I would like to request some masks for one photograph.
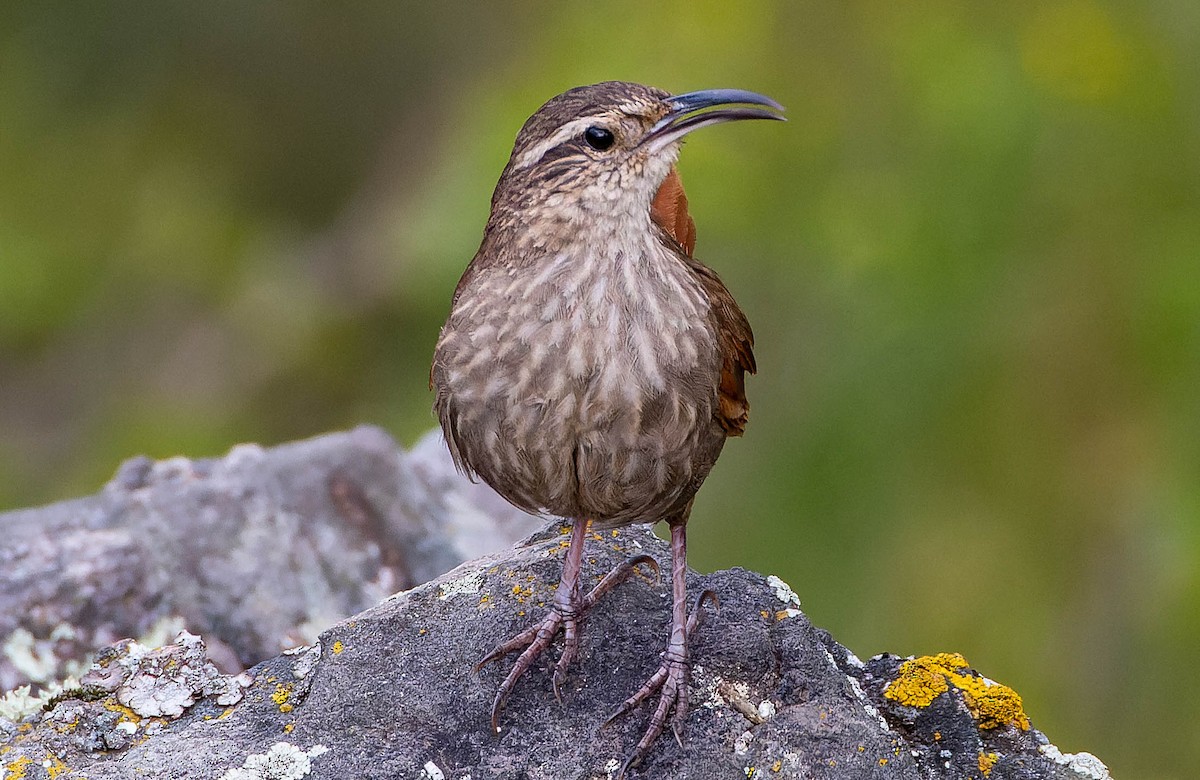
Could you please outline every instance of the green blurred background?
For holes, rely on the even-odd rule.
[[[618,77],[680,91],[727,86],[759,90],[788,105],[790,122],[706,129],[689,140],[681,166],[700,233],[698,255],[719,270],[756,326],[761,374],[750,382],[754,413],[746,439],[732,442],[700,497],[690,529],[697,569],[745,566],[788,579],[812,618],[859,654],[961,651],[982,672],[1019,690],[1034,721],[1066,751],[1095,751],[1122,778],[1193,778],[1200,763],[1200,676],[1192,659],[1200,631],[1200,10],[1196,0],[901,3],[859,0],[846,2],[490,3],[5,3],[0,9],[0,509],[95,492],[126,456],[217,455],[239,441],[274,443],[372,421],[409,444],[434,425],[426,384],[429,357],[455,281],[478,244],[492,188],[522,121],[545,99],[569,86]]]

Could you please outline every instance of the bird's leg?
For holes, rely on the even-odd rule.
[[[701,622],[703,602],[707,600],[717,603],[715,592],[705,590],[698,596],[690,618],[687,613],[686,574],[686,541],[685,522],[671,525],[672,577],[672,621],[670,637],[660,667],[641,688],[626,700],[614,714],[605,721],[605,727],[659,691],[658,703],[651,717],[648,728],[617,776],[622,778],[626,771],[638,764],[664,729],[669,715],[672,729],[677,742],[682,745],[682,735],[688,709],[689,689],[688,640]]]
[[[579,639],[578,624],[586,611],[603,595],[635,571],[638,565],[647,564],[657,575],[657,563],[648,555],[633,557],[614,568],[588,593],[581,596],[579,586],[587,518],[574,519],[560,581],[555,593],[552,608],[542,620],[498,646],[476,664],[475,670],[512,652],[521,651],[517,660],[497,691],[491,711],[491,724],[494,731],[499,732],[498,721],[499,712],[519,679],[549,646],[557,634],[562,631],[564,639],[563,651],[555,667],[552,680],[556,699],[561,701],[560,688],[566,677],[567,669],[578,653]]]

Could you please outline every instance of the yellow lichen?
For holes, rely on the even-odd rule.
[[[964,701],[981,728],[990,729],[1011,724],[1022,730],[1029,730],[1030,722],[1024,712],[1020,696],[1007,686],[989,681],[978,675],[964,672],[969,667],[966,659],[958,653],[942,653],[934,656],[924,656],[905,661],[901,666],[896,679],[889,683],[884,692],[885,697],[906,706],[922,708],[929,706],[937,697],[948,691],[951,684],[962,692]]]
[[[936,698],[949,689],[948,675],[957,674],[956,670],[967,666],[961,655],[944,653],[936,656],[925,656],[912,659],[901,664],[897,678],[888,684],[885,690],[885,697],[906,706],[922,708],[929,706]]]
[[[772,764],[771,771],[776,773],[780,771],[782,767],[782,760],[776,759],[774,763]]]
[[[64,734],[68,734],[78,729],[79,721],[77,716],[68,721],[52,721],[52,727],[57,733]]]
[[[518,583],[513,585],[511,592],[518,603],[524,604],[528,598],[532,597],[534,591],[532,587],[528,586],[523,586]]]
[[[341,640],[335,640],[332,646],[332,652],[336,655],[342,653],[345,647]]]
[[[67,766],[56,756],[49,754],[43,765],[50,780],[54,780],[62,774],[69,771]]]
[[[27,757],[18,757],[15,761],[8,763],[5,767],[5,780],[22,780],[26,777],[25,770],[32,764],[32,760]]]
[[[978,757],[978,768],[985,778],[989,776],[994,766],[999,759],[998,753],[992,752],[990,753],[980,753]]]
[[[961,682],[955,681],[956,686],[963,690],[965,702],[973,715],[978,721],[981,728],[989,729],[1011,724],[1022,730],[1027,730],[1031,727],[1028,718],[1024,712],[1021,697],[1010,687],[997,683],[989,683],[981,677],[965,677]]]
[[[284,725],[283,732],[286,734],[291,734],[295,727],[295,723],[289,723]]]
[[[139,724],[142,718],[135,711],[128,707],[119,703],[114,699],[106,699],[103,705],[105,709],[121,714],[116,724],[127,722],[135,724]]]
[[[277,705],[281,713],[286,713],[291,711],[295,708],[289,701],[294,689],[294,685],[290,683],[277,683],[271,697],[272,701]]]
[[[885,757],[881,757],[883,758],[878,759],[878,763],[881,767],[885,766],[889,763],[889,759]]]

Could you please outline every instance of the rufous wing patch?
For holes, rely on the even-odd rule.
[[[688,210],[688,201],[677,169],[673,167],[658,190],[651,204],[651,218],[671,236],[685,251],[689,257],[693,256],[696,239],[696,228]]]
[[[744,373],[755,373],[756,365],[753,353],[753,334],[746,318],[717,274],[693,258],[696,239],[696,227],[688,211],[688,201],[677,169],[673,167],[651,202],[651,219],[673,238],[686,255],[685,262],[690,266],[709,296],[722,362],[717,394],[718,407],[715,411],[715,418],[729,436],[742,436],[748,420],[749,406],[745,393]]]

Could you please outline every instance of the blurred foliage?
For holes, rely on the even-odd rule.
[[[761,373],[750,385],[754,410],[747,439],[732,443],[700,497],[692,526],[693,563],[702,569],[741,565],[784,576],[803,597],[808,614],[861,654],[960,651],[983,672],[1020,690],[1032,717],[1064,750],[1093,750],[1123,778],[1188,778],[1200,760],[1200,678],[1191,670],[1200,619],[1200,6],[1189,0],[983,4],[949,0],[909,5],[870,0],[784,2],[548,3],[9,3],[0,8],[0,506],[9,508],[94,491],[128,455],[219,454],[238,441],[277,442],[370,421],[410,443],[433,424],[426,385],[429,355],[456,279],[478,244],[492,186],[523,118],[567,86],[619,77],[679,91],[729,85],[764,91],[789,107],[790,124],[727,126],[693,136],[681,161],[700,234],[699,255],[722,273],[756,326]]]

